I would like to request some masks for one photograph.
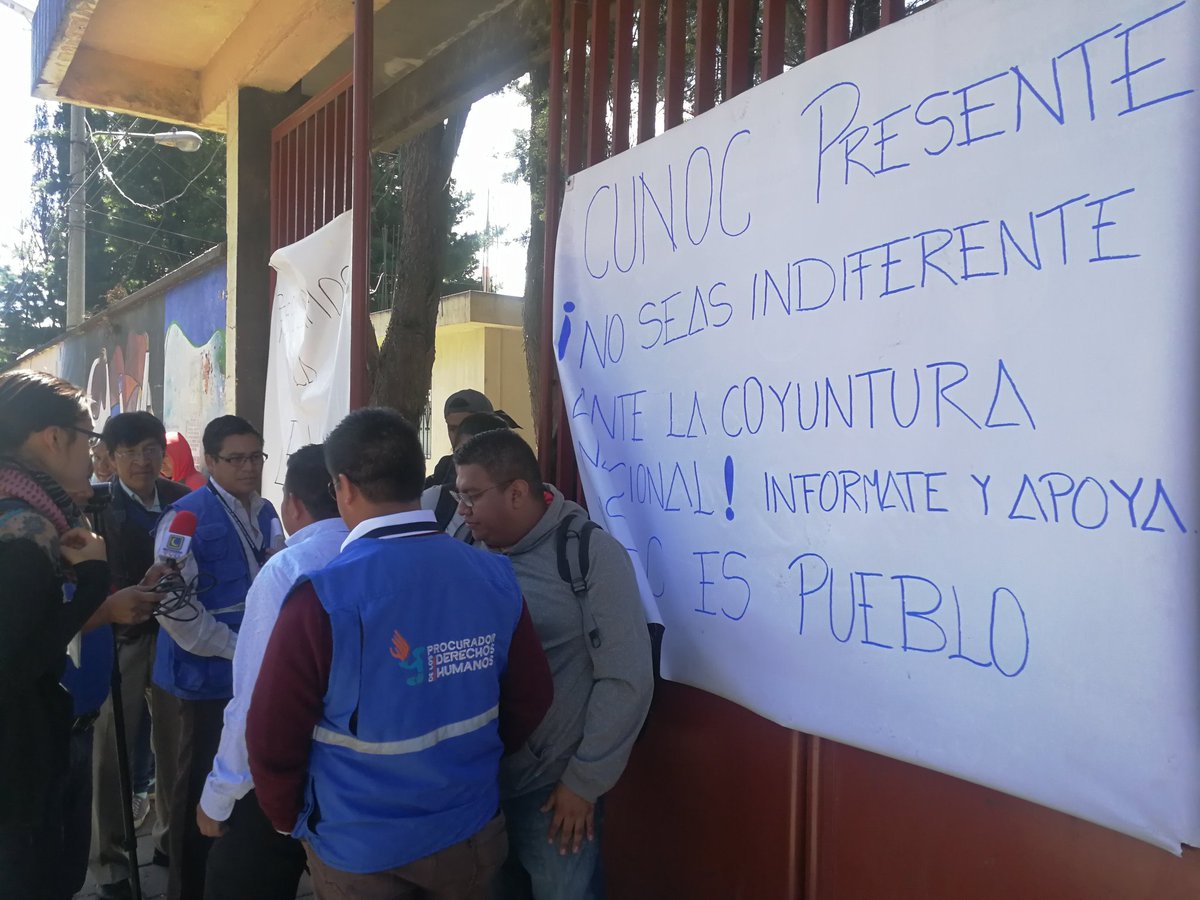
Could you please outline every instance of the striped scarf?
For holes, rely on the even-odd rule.
[[[5,504],[9,509],[0,511],[0,540],[11,540],[33,537],[47,553],[55,564],[59,565],[57,540],[47,541],[45,536],[28,534],[28,517],[19,515],[22,506],[30,508],[53,525],[56,538],[71,528],[83,524],[83,517],[78,507],[58,482],[44,472],[34,469],[11,457],[0,458],[0,501],[7,499],[19,501],[19,504]]]

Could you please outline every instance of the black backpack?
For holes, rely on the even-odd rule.
[[[558,571],[562,580],[570,586],[580,605],[587,630],[587,638],[592,648],[597,649],[602,645],[603,637],[589,605],[588,592],[588,574],[590,566],[589,550],[591,534],[601,528],[597,523],[578,513],[572,513],[559,522],[555,536]],[[647,623],[651,647],[653,675],[656,685],[660,679],[661,644],[665,629],[661,623]],[[645,733],[645,723],[639,738]]]
[[[580,605],[585,623],[588,627],[587,639],[593,649],[598,649],[602,644],[603,637],[588,602],[588,576],[590,565],[589,553],[591,534],[601,527],[584,514],[572,513],[560,521],[556,529],[555,539],[558,571],[561,579],[570,586]],[[660,679],[661,646],[665,628],[661,623],[647,623],[651,647],[653,677],[656,684]],[[475,544],[474,536],[468,533],[464,541],[469,544]]]

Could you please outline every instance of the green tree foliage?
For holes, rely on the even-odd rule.
[[[372,203],[372,312],[390,309],[403,260],[401,244],[403,206],[402,199],[402,153],[378,153],[373,154]],[[483,286],[478,255],[486,243],[500,234],[501,229],[493,229],[492,233],[460,230],[474,197],[473,193],[459,190],[451,178],[448,184],[449,226],[442,263],[441,292],[443,296],[467,290],[481,290]]]
[[[225,149],[223,136],[206,133],[200,151],[191,154],[159,146],[150,140],[127,137],[130,133],[169,130],[163,123],[99,110],[86,110],[86,120],[92,135],[87,143],[85,295],[85,311],[90,315],[157,279],[225,239]],[[72,192],[70,182],[69,107],[45,105],[38,107],[30,140],[34,164],[31,207],[13,265],[0,268],[0,362],[9,362],[26,349],[51,339],[64,328],[67,273],[67,206]]]

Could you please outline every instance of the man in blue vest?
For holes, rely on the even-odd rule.
[[[522,745],[552,701],[550,672],[508,560],[461,544],[438,530],[432,514],[418,506],[424,479],[424,457],[416,430],[392,410],[366,409],[351,413],[325,440],[325,457],[342,517],[351,530],[340,555],[326,567],[299,582],[285,602],[267,648],[251,704],[245,737],[258,801],[275,828],[303,840],[317,896],[487,898],[492,877],[508,852],[497,780],[502,752]]]
[[[244,419],[228,415],[212,420],[204,430],[203,445],[210,478],[207,484],[174,503],[164,515],[158,530],[157,547],[160,556],[176,514],[186,509],[196,516],[196,530],[180,574],[195,590],[186,608],[158,616],[162,629],[158,639],[152,679],[164,708],[174,710],[178,723],[178,745],[174,750],[174,784],[161,787],[170,790],[168,900],[202,900],[206,862],[211,839],[201,834],[196,822],[196,808],[219,743],[225,706],[232,695],[232,659],[250,585],[272,550],[282,544],[282,529],[274,507],[259,496],[265,454],[260,434]]]

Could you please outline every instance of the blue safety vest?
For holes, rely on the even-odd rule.
[[[313,586],[330,619],[333,645],[332,664],[322,718],[314,732],[305,802],[292,836],[308,841],[324,863],[346,872],[367,873],[401,866],[467,839],[499,812],[498,767],[503,748],[498,729],[500,678],[506,669],[510,643],[521,614],[522,595],[508,559],[467,546],[443,534],[388,538],[384,535],[431,528],[433,523],[384,527],[354,541],[328,567],[310,576]]]
[[[201,604],[220,622],[237,631],[243,619],[246,595],[252,580],[239,530],[214,490],[207,485],[192,492],[170,506],[170,510],[189,510],[197,516],[196,530],[191,543],[191,551],[200,574],[199,592],[193,602]],[[232,661],[224,658],[198,656],[181,649],[164,629],[159,633],[152,679],[156,685],[183,699],[229,699],[232,695]],[[257,517],[263,544],[257,549],[264,562],[273,522],[278,519],[274,507],[265,501]]]

